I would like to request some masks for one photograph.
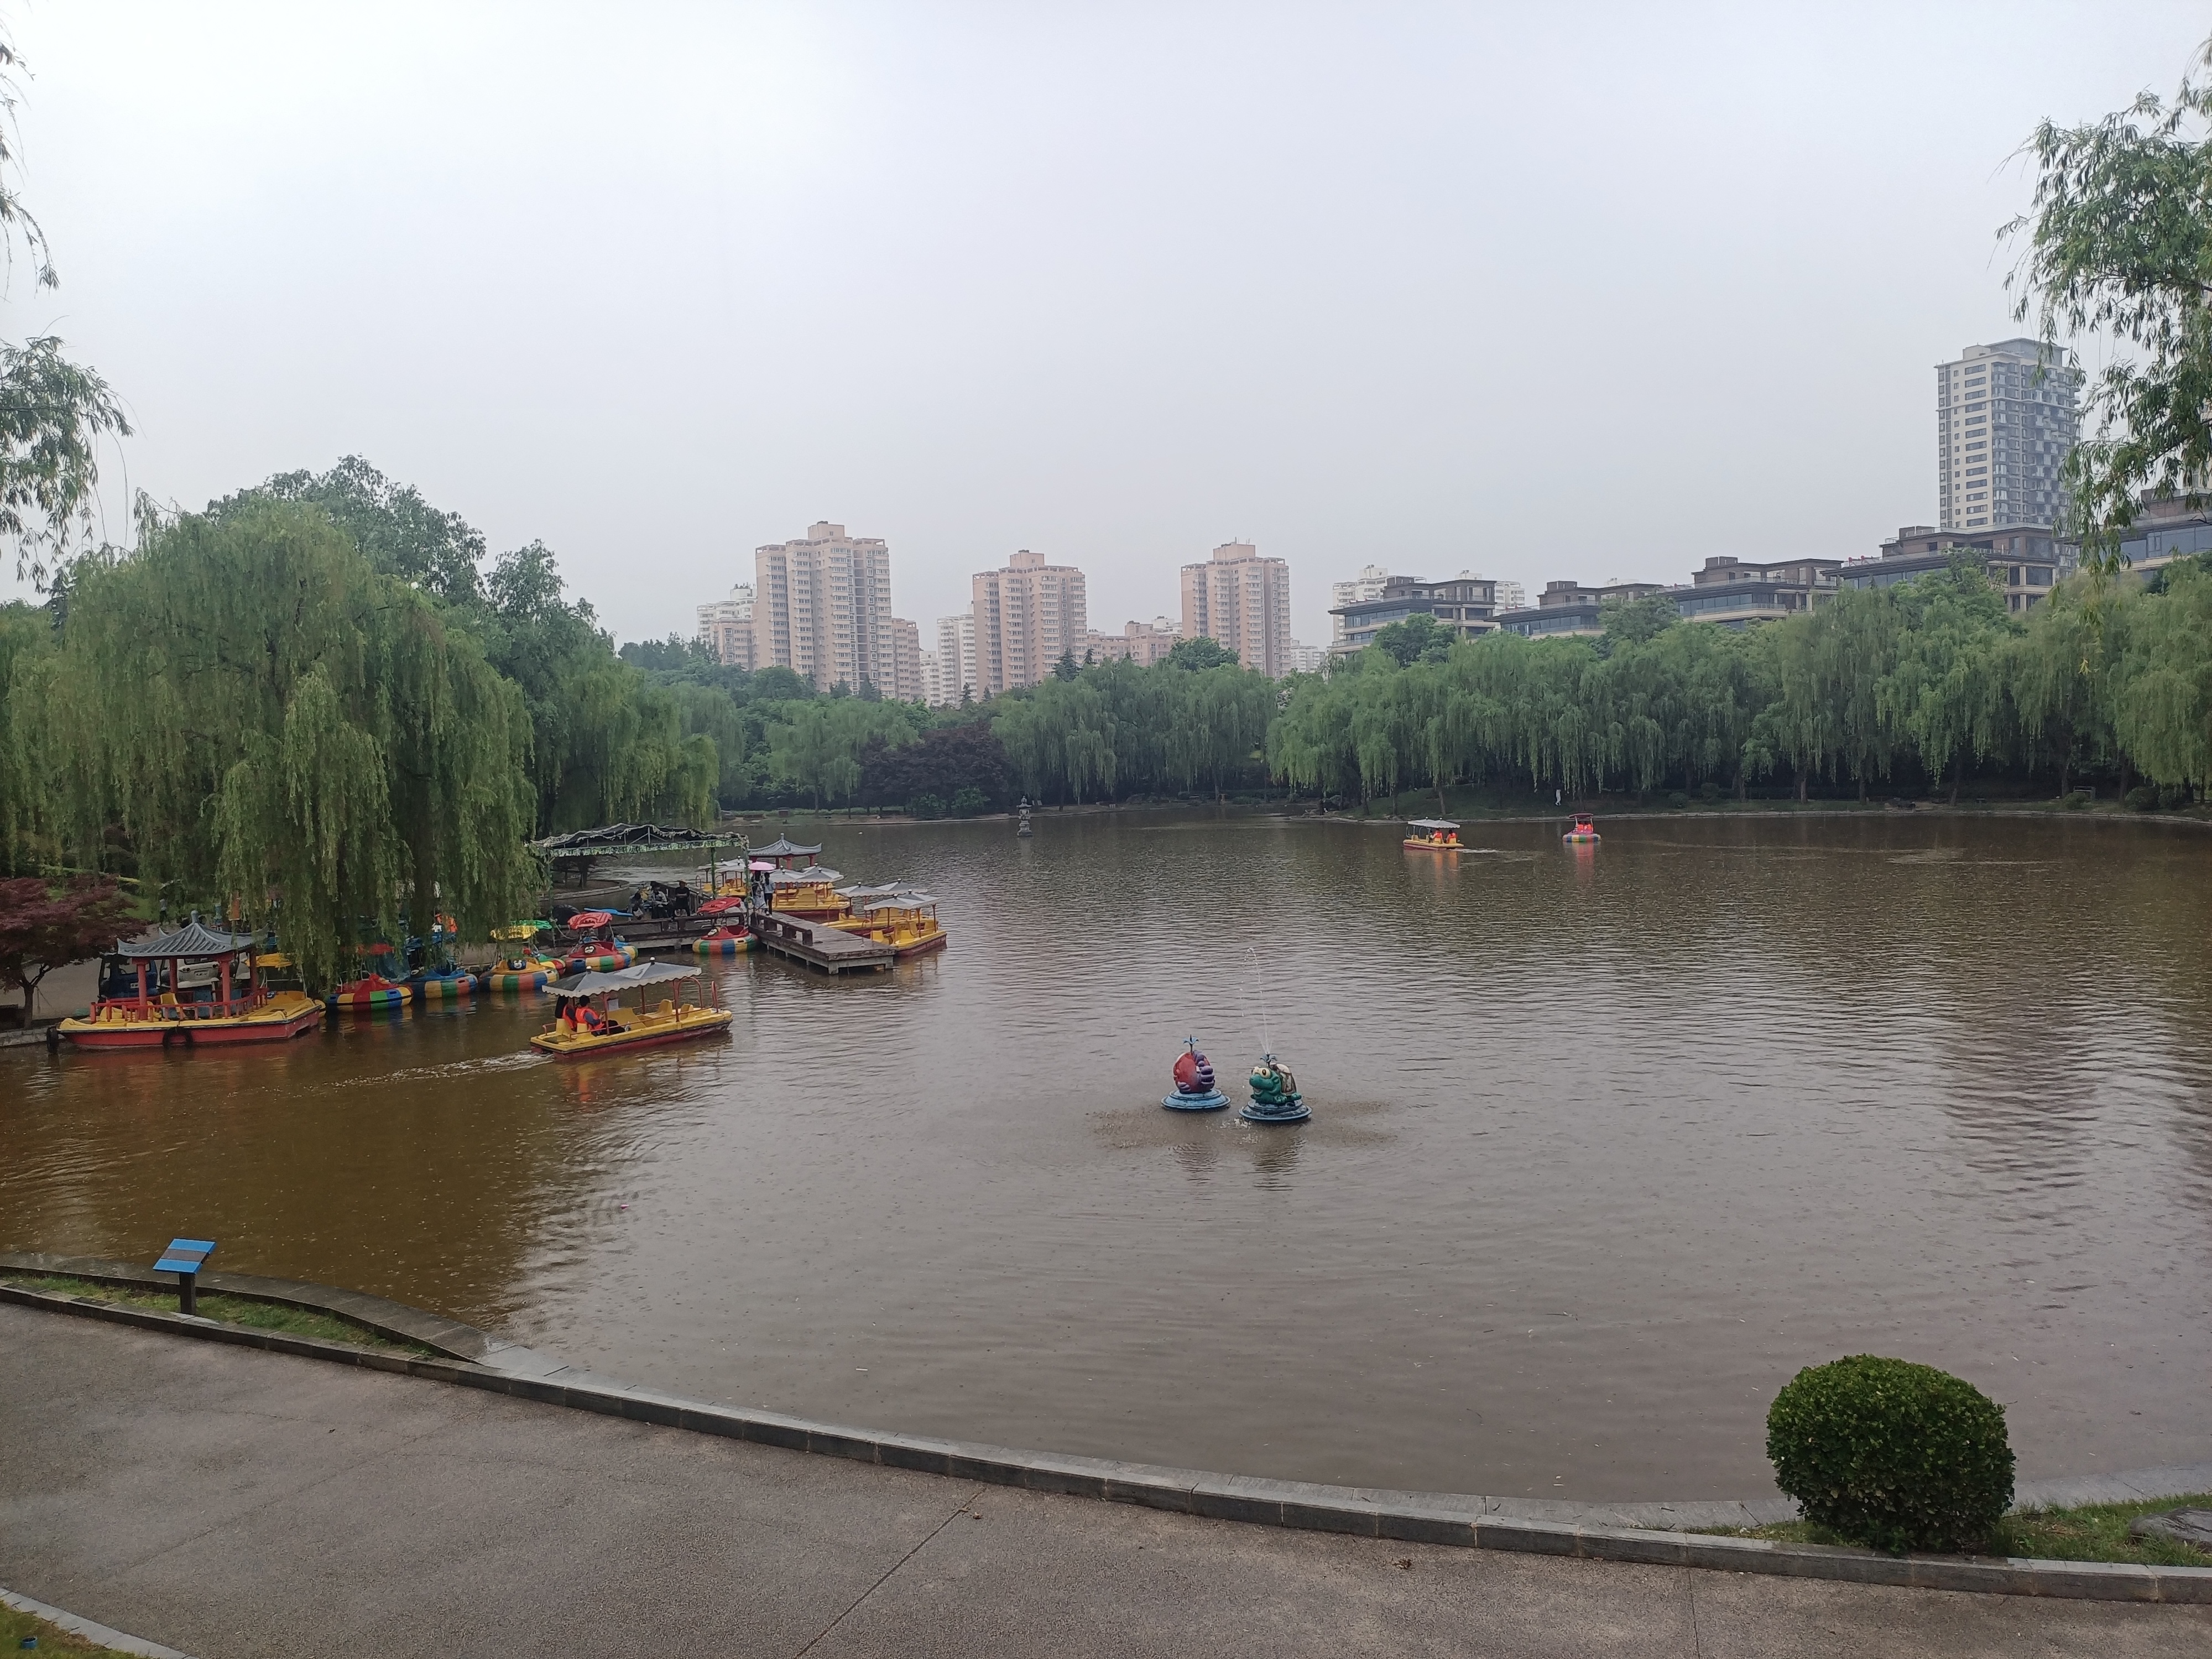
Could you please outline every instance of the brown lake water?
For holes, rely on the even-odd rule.
[[[348,1285],[447,1311],[630,1381],[822,1419],[1016,1445],[1331,1482],[1593,1498],[1743,1497],[1771,1491],[1762,1446],[1766,1403],[1800,1365],[1869,1350],[1944,1365],[2006,1403],[2023,1478],[2212,1457],[2212,835],[2147,824],[1927,818],[1613,820],[1597,849],[1563,848],[1555,825],[1472,825],[1456,860],[1403,851],[1393,828],[1349,822],[1043,815],[1029,842],[1002,823],[830,830],[823,859],[857,879],[922,878],[944,898],[951,950],[881,976],[831,981],[758,956],[713,965],[738,1020],[728,1040],[580,1064],[542,1060],[524,1048],[550,1005],[530,995],[337,1024],[280,1050],[0,1058],[0,1245],[148,1260],[174,1233],[219,1239],[216,1266]],[[1157,1103],[1186,1031],[1236,1080],[1268,1042],[1296,1070],[1315,1120],[1291,1129],[1166,1113]]]

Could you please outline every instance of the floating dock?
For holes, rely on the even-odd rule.
[[[819,922],[781,913],[755,913],[749,918],[752,930],[766,950],[834,975],[854,971],[884,971],[892,966],[896,955],[890,945]]]

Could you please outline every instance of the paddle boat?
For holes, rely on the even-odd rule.
[[[450,961],[416,968],[406,981],[415,1000],[426,1002],[458,1000],[472,994],[478,986],[477,975]]]
[[[1586,812],[1578,812],[1575,815],[1571,829],[1562,836],[1563,842],[1569,843],[1596,843],[1601,838],[1594,825],[1592,815]]]
[[[1208,1111],[1224,1109],[1230,1103],[1227,1097],[1218,1090],[1213,1069],[1205,1055],[1196,1049],[1194,1036],[1187,1038],[1187,1050],[1173,1065],[1173,1091],[1161,1100],[1163,1107],[1182,1111]]]
[[[891,945],[896,960],[902,960],[944,948],[950,938],[936,915],[937,898],[909,888],[850,902],[859,906],[858,914],[830,921],[829,926]]]
[[[780,868],[769,873],[771,908],[777,913],[805,921],[837,922],[852,915],[851,902],[836,890],[836,884],[842,879],[842,873],[817,864],[799,868]]]
[[[324,997],[326,1007],[352,1012],[386,1009],[404,1006],[410,1000],[411,991],[404,978],[392,979],[381,973],[381,962],[395,954],[393,945],[380,941],[356,948],[356,955],[376,960],[380,964],[357,979],[343,982]]]
[[[1249,1075],[1249,1101],[1239,1112],[1239,1117],[1255,1123],[1284,1124],[1303,1121],[1310,1117],[1291,1070],[1281,1065],[1273,1053],[1267,1053]]]
[[[277,1042],[304,1035],[322,1022],[323,1003],[298,988],[273,988],[267,981],[254,935],[212,931],[201,924],[196,912],[185,927],[141,943],[119,943],[112,955],[135,976],[135,987],[109,987],[124,994],[100,996],[82,1017],[60,1021],[59,1036],[86,1050]],[[270,956],[271,967],[283,959]]]
[[[499,959],[483,976],[485,988],[496,991],[539,991],[562,973],[562,963],[558,958],[532,955]]]
[[[756,942],[746,922],[744,912],[745,900],[742,896],[733,895],[712,898],[701,906],[699,914],[716,921],[712,931],[691,942],[690,949],[696,953],[707,956],[731,956],[744,953],[754,948]]]
[[[703,978],[702,968],[655,961],[610,972],[584,972],[567,976],[550,988],[560,1004],[559,1018],[530,1039],[532,1046],[557,1058],[571,1059],[711,1036],[726,1031],[733,1021],[732,1012],[701,1000],[687,1003],[665,997],[649,1006],[651,988]],[[638,1004],[634,1009],[618,1001],[623,992],[638,990]]]
[[[1437,819],[1409,820],[1408,828],[1419,833],[1407,836],[1402,842],[1404,848],[1449,852],[1462,850],[1457,833],[1459,826],[1456,822]]]
[[[614,913],[605,910],[590,910],[572,915],[566,924],[574,939],[570,951],[559,965],[562,975],[588,972],[609,972],[634,965],[637,953],[613,931]]]

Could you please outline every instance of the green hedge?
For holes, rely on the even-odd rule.
[[[1983,1543],[2012,1502],[2014,1462],[2002,1408],[1966,1382],[1930,1366],[1861,1354],[1802,1370],[1780,1391],[1769,1412],[1767,1449],[1780,1490],[1798,1502],[1807,1518],[1842,1535],[1890,1552],[1971,1548]]]

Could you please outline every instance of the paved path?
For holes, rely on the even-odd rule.
[[[198,1656],[653,1656],[1210,1655],[1693,1656],[2160,1656],[2212,1655],[2212,1608],[2027,1601],[1468,1551],[1275,1530],[964,1483],[644,1425],[439,1384],[0,1305],[0,1585]]]

